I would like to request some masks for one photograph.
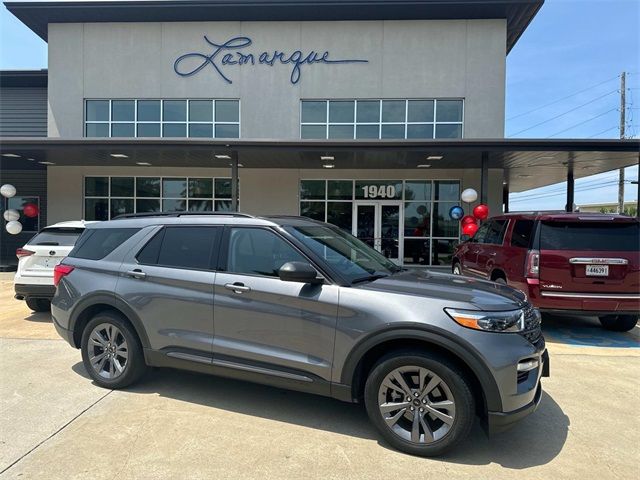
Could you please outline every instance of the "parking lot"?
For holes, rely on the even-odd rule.
[[[234,478],[423,478],[510,478],[529,479],[552,478],[638,478],[640,455],[640,414],[637,407],[640,394],[640,327],[626,334],[601,331],[596,319],[548,319],[544,326],[551,358],[551,378],[543,380],[545,392],[539,410],[508,432],[488,440],[478,423],[459,449],[441,459],[423,459],[396,452],[381,441],[368,422],[363,407],[320,397],[202,375],[156,369],[138,386],[122,391],[108,391],[93,385],[83,369],[80,354],[57,336],[48,314],[34,314],[12,296],[12,275],[0,273],[0,388],[1,392],[0,469],[2,478]]]

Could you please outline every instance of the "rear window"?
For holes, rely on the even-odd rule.
[[[85,228],[59,228],[48,228],[44,229],[33,237],[28,243],[35,246],[39,245],[44,246],[73,246],[79,237],[83,232]]]
[[[87,229],[78,241],[75,247],[71,252],[69,256],[71,257],[94,260],[102,259],[140,230],[136,228],[104,228],[102,229]]]
[[[534,220],[516,220],[513,229],[511,237],[511,245],[515,247],[530,248],[531,242],[531,238],[533,230],[534,224]]]
[[[640,247],[640,223],[588,222],[543,222],[540,234],[540,249],[545,250],[572,250],[595,251],[637,251]]]

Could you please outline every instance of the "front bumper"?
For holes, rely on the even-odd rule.
[[[27,298],[39,298],[52,300],[57,288],[53,285],[33,284],[22,284],[16,283],[14,287],[15,291],[15,298],[19,300],[23,300]]]
[[[540,403],[542,395],[542,386],[539,382],[533,401],[529,404],[524,406],[517,410],[510,412],[488,412],[487,419],[488,433],[491,435],[497,434],[509,429],[516,423],[534,412],[538,407]]]

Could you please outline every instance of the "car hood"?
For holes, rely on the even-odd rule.
[[[436,298],[442,301],[449,301],[453,304],[468,303],[477,309],[489,311],[505,311],[520,308],[526,301],[526,295],[522,292],[511,287],[483,280],[424,270],[410,269],[355,287],[370,290]]]

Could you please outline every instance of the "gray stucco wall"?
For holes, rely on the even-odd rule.
[[[241,137],[299,139],[299,118],[300,98],[465,98],[465,138],[494,138],[504,136],[504,126],[506,21],[502,20],[440,20],[432,21],[295,22],[111,23],[49,25],[49,98],[48,123],[49,137],[81,137],[83,133],[83,98],[239,98],[241,102]],[[180,77],[173,72],[175,58],[190,52],[209,54],[213,51],[202,38],[206,34],[212,40],[220,43],[237,36],[249,36],[254,44],[241,51],[256,53],[278,50],[290,53],[295,50],[329,52],[333,59],[367,59],[367,64],[303,65],[301,81],[295,85],[290,84],[291,65],[223,66],[224,72],[234,83],[226,84],[210,65],[192,77]]]

